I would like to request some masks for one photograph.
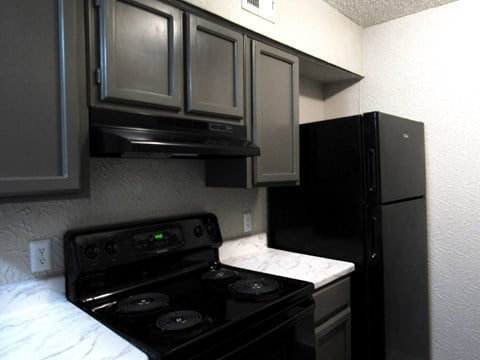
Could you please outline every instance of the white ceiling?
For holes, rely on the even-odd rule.
[[[355,22],[363,27],[367,27],[418,12],[457,0],[324,0],[324,1]]]

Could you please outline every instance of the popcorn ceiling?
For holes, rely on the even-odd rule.
[[[367,27],[412,14],[431,8],[436,7],[456,0],[324,0],[329,4],[354,22],[363,27]]]

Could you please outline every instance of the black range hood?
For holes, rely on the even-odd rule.
[[[243,157],[260,155],[260,149],[249,141],[247,139],[245,126],[227,123],[202,121],[186,119],[165,118],[156,116],[129,113],[96,108],[90,108],[90,155],[97,156],[146,158],[193,157],[207,158],[224,157]]]

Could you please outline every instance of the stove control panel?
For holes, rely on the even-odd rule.
[[[161,256],[171,253],[200,248],[213,247],[219,247],[222,241],[216,217],[212,214],[141,225],[127,226],[123,228],[117,227],[113,230],[106,230],[95,232],[78,234],[66,239],[66,256],[75,258],[71,263],[76,264],[80,272],[87,272],[105,269],[113,266],[131,263],[140,262],[145,259]]]
[[[134,235],[133,237],[135,248],[139,251],[157,251],[158,253],[166,251],[170,248],[182,246],[185,242],[183,238],[182,233],[180,228],[167,228],[142,234]]]

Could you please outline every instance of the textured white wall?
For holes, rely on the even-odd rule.
[[[319,82],[309,79],[301,77],[299,83],[299,124],[307,123],[324,119],[324,103],[323,86]]]
[[[275,0],[275,5],[277,18],[274,24],[242,9],[240,0],[185,0],[185,1],[280,42],[311,55],[361,75],[363,70],[362,57],[362,28],[321,0],[302,0],[298,1],[284,0]]]
[[[326,84],[324,88],[325,110],[325,119],[329,119],[348,116],[357,115],[360,113],[360,82],[345,81],[347,82]]]
[[[480,359],[480,117],[480,75],[478,68],[480,61],[480,0],[461,0],[456,2],[366,29],[364,33],[364,54],[365,78],[361,83],[361,111],[379,110],[425,122],[426,136],[428,221],[431,280],[433,358],[437,360],[466,359]]]
[[[183,160],[105,159],[92,158],[90,166],[90,185],[91,189],[89,198],[58,201],[43,201],[8,204],[0,204],[0,285],[14,282],[34,277],[29,268],[29,241],[33,239],[53,238],[53,248],[54,270],[46,275],[63,272],[63,254],[62,237],[65,231],[73,228],[106,224],[207,211],[215,213],[218,217],[223,237],[227,239],[243,236],[242,212],[252,210],[253,233],[266,232],[266,189],[241,189],[207,188],[204,183],[204,162],[200,160]]]

